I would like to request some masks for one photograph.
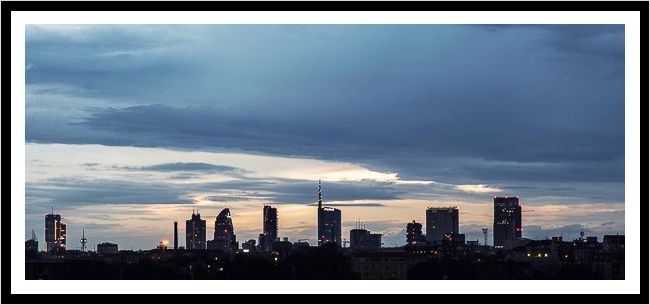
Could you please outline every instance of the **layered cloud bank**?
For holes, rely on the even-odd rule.
[[[344,208],[344,219],[352,223],[359,217],[401,240],[400,231],[406,221],[423,218],[426,205],[451,204],[463,206],[462,223],[472,232],[490,224],[490,199],[493,194],[517,194],[531,207],[524,217],[533,232],[582,225],[595,232],[622,233],[624,205],[624,27],[616,25],[528,25],[524,26],[474,25],[123,25],[109,26],[79,25],[57,26],[33,25],[26,28],[27,231],[40,227],[51,200],[70,217],[88,224],[114,225],[123,211],[136,208],[147,230],[164,234],[153,222],[186,219],[187,207],[193,204],[209,212],[229,205],[249,231],[240,236],[254,237],[259,223],[257,212],[263,201],[282,205],[287,236],[309,239],[313,225],[314,182],[319,179],[326,181],[326,199]],[[111,237],[133,245],[152,241],[135,233]],[[100,222],[96,217],[101,209],[117,218]]]

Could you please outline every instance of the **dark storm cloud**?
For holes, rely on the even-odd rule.
[[[53,83],[75,89],[48,91],[51,96],[27,99],[26,135],[27,141],[205,149],[229,148],[285,156],[300,156],[362,163],[376,170],[398,172],[402,178],[450,182],[521,185],[560,182],[623,183],[624,175],[624,26],[614,25],[447,26],[443,25],[336,25],[328,26],[158,26],[85,27],[74,34],[35,26],[27,28],[27,87]],[[80,113],[73,117],[54,109],[41,109],[52,96],[76,97],[108,99],[103,105],[75,106]],[[302,202],[306,198],[287,195],[281,200]]]

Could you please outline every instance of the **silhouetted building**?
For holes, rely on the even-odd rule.
[[[174,242],[174,248],[172,249],[177,250],[178,248],[178,224],[175,220],[174,222],[174,230],[173,234]]]
[[[501,249],[509,240],[513,240],[522,236],[522,223],[521,208],[518,197],[498,197],[494,196],[494,217],[493,238],[494,246]]]
[[[200,218],[200,213],[193,211],[192,215],[190,219],[186,221],[186,250],[195,250],[206,249],[206,221]]]
[[[61,217],[59,214],[55,214],[52,210],[52,213],[45,216],[45,233],[46,251],[49,253],[61,251],[66,251],[66,224],[61,222]]]
[[[238,244],[236,240],[236,236],[234,233],[234,227],[231,216],[229,208],[224,208],[219,214],[216,218],[215,224],[214,239],[211,244],[210,249],[217,249],[225,251],[230,252],[234,251],[238,249]]]
[[[322,204],[321,181],[319,179],[318,190],[318,242],[319,246],[325,243],[336,243],[339,247],[341,244],[341,211],[337,209],[329,207],[323,207]]]
[[[625,241],[625,235],[604,235],[603,240],[602,246],[604,251],[608,253],[624,253]]]
[[[35,234],[33,230],[32,231],[32,235],[31,239],[27,240],[25,243],[25,251],[28,252],[38,252],[38,242]]]
[[[444,237],[442,243],[443,246],[452,247],[456,247],[465,245],[465,234],[458,234],[447,233]]]
[[[367,230],[359,228],[354,229],[350,230],[350,248],[353,249],[365,249],[366,247],[368,237],[369,239],[370,232]]]
[[[425,242],[425,237],[422,233],[422,224],[418,223],[414,220],[412,222],[407,224],[406,232],[407,244],[412,244],[421,243]]]
[[[367,249],[380,249],[382,245],[382,234],[376,233],[370,233],[367,239],[366,245]]]
[[[444,238],[446,234],[459,234],[459,212],[457,208],[453,207],[431,207],[426,210],[426,240],[431,243],[440,244]]]
[[[259,242],[260,250],[265,251],[270,251],[273,241],[277,240],[278,234],[278,226],[277,209],[267,205],[265,205],[263,211],[263,233],[259,237]]]
[[[256,251],[256,240],[252,239],[242,243],[242,251],[245,253],[255,253]]]
[[[381,248],[381,239],[382,235],[376,233],[372,234],[367,230],[364,227],[361,222],[358,222],[355,229],[350,230],[350,248],[354,250],[363,249],[377,249]]]
[[[96,245],[96,250],[97,254],[101,255],[112,254],[116,254],[119,252],[117,244],[108,242],[104,242]]]

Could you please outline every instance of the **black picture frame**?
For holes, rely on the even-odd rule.
[[[334,2],[316,1],[304,2],[282,1],[278,2],[260,1],[231,2],[175,1],[158,2],[136,1],[131,2],[115,1],[94,1],[90,2],[64,1],[3,1],[1,5],[2,45],[2,99],[3,121],[5,136],[2,142],[5,148],[11,146],[10,124],[11,92],[10,88],[11,36],[11,13],[18,11],[198,11],[415,11],[639,11],[641,15],[641,84],[648,84],[648,1],[569,1],[565,2],[515,1],[494,2],[482,1],[440,2],[400,1],[368,2],[362,1]],[[2,302],[7,303],[99,303],[202,303],[364,303],[451,303],[521,304],[544,303],[589,303],[593,304],[612,303],[648,303],[648,267],[647,263],[648,253],[648,198],[647,193],[641,192],[641,211],[640,220],[642,225],[640,263],[641,281],[640,294],[576,294],[572,295],[540,294],[505,295],[499,294],[475,294],[457,295],[453,294],[419,295],[365,295],[359,298],[352,298],[348,295],[332,294],[292,296],[255,294],[247,295],[224,294],[216,295],[207,294],[191,295],[174,294],[168,295],[128,295],[124,294],[82,295],[64,294],[55,296],[42,294],[11,294],[11,259],[10,247],[2,247]],[[11,202],[10,185],[11,178],[3,178],[2,230],[2,237],[11,240],[11,209],[20,208]],[[642,101],[641,122],[647,122],[647,111],[648,91],[641,90]],[[12,161],[6,152],[3,159],[4,170],[8,172]],[[647,138],[647,129],[641,129],[641,143]],[[641,156],[648,156],[647,144],[643,144]],[[644,164],[642,171],[647,178],[647,168]],[[502,281],[506,286],[508,281]]]

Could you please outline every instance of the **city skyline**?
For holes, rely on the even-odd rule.
[[[68,227],[68,249],[78,248],[83,228],[90,245],[110,240],[127,249],[152,248],[162,239],[172,240],[172,221],[183,223],[194,205],[200,210],[210,235],[215,217],[223,208],[230,208],[238,241],[256,239],[261,232],[262,206],[269,203],[278,209],[278,237],[316,241],[314,180],[323,179],[325,205],[342,210],[343,239],[360,217],[370,231],[382,234],[385,245],[404,243],[406,222],[426,223],[423,211],[430,206],[459,206],[460,230],[468,240],[483,240],[482,227],[492,228],[492,195],[520,195],[525,207],[522,237],[541,238],[562,234],[576,237],[583,227],[589,235],[624,234],[624,129],[623,76],[624,26],[612,25],[564,25],[508,26],[452,25],[208,26],[57,26],[31,25],[26,27],[26,238],[33,228],[42,241],[43,215],[49,213],[52,201]]]

